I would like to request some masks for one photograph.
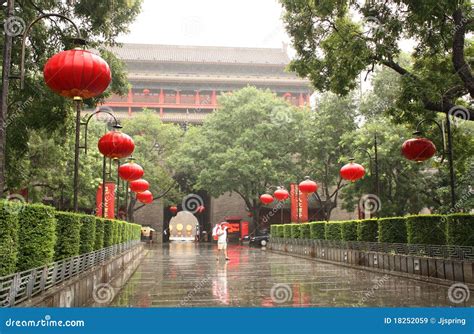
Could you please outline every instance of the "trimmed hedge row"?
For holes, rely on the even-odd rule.
[[[474,246],[474,214],[468,214],[460,213],[447,215],[417,215],[402,217],[393,217],[387,218],[344,221],[316,222],[297,224],[272,225],[270,231],[272,236],[290,238],[334,240],[396,243],[422,244]]]
[[[128,223],[123,221],[104,219],[89,215],[57,211],[51,207],[39,204],[28,204],[3,201],[0,206],[0,276],[8,275],[12,273],[46,265],[52,262],[103,248],[111,245],[133,240],[140,240],[141,232],[141,225]]]

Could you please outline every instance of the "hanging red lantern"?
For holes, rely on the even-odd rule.
[[[140,193],[148,190],[149,188],[149,184],[146,180],[142,179],[138,179],[138,180],[131,181],[129,185],[131,191],[138,193]]]
[[[316,192],[318,188],[318,185],[313,181],[308,178],[310,177],[306,177],[305,180],[299,183],[299,189],[302,193],[309,194]]]
[[[197,208],[197,213],[203,213],[205,211],[205,207],[202,205]]]
[[[274,197],[279,201],[283,201],[287,199],[289,196],[289,194],[287,190],[283,188],[279,187],[274,193]]]
[[[420,138],[414,138],[406,140],[403,144],[401,151],[404,156],[409,160],[420,162],[429,159],[434,156],[436,152],[436,148],[433,142],[426,138],[418,137]]]
[[[133,162],[129,162],[131,163],[126,163],[120,166],[118,170],[119,176],[122,179],[126,181],[132,181],[140,179],[144,174],[144,172],[143,168],[139,165]]]
[[[264,204],[269,204],[273,202],[274,198],[269,194],[262,194],[260,197],[260,201]]]
[[[176,214],[178,210],[177,206],[172,206],[168,209],[172,212],[170,213]]]
[[[341,178],[352,182],[362,178],[365,174],[365,170],[363,166],[359,164],[355,163],[352,162],[352,161],[342,167],[340,171],[340,174]]]
[[[109,66],[105,60],[99,56],[88,51],[80,49],[73,49],[60,52],[51,57],[46,63],[43,70],[45,82],[51,90],[62,96],[71,98],[78,97],[85,99],[94,97],[99,95],[105,91],[111,82],[111,72]]]
[[[249,217],[253,217],[253,214],[251,212],[247,212],[247,216]]]
[[[125,158],[129,156],[133,153],[135,146],[132,138],[124,133],[117,131],[110,131],[99,139],[98,146],[99,151],[105,156],[109,158],[116,159]]]
[[[145,204],[149,204],[149,203],[153,202],[153,196],[151,192],[147,190],[146,191],[140,192],[136,194],[136,196],[137,200]]]
[[[149,95],[150,91],[149,89],[144,89],[143,92],[144,95]]]

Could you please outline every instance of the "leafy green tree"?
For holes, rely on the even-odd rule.
[[[135,143],[135,150],[132,157],[144,168],[145,172],[144,178],[150,183],[150,190],[154,195],[154,199],[163,198],[171,202],[175,201],[181,197],[177,184],[174,178],[174,169],[168,160],[172,153],[178,149],[180,141],[183,135],[182,129],[177,125],[163,123],[155,112],[145,110],[133,118],[127,119],[122,122],[125,132],[132,137]],[[133,213],[144,207],[144,205],[138,204],[135,197],[131,197],[129,205],[127,209],[129,219],[133,222]]]
[[[45,86],[41,73],[44,65],[48,58],[59,51],[73,47],[71,39],[77,35],[71,24],[57,18],[39,20],[28,35],[25,62],[25,88],[21,90],[15,80],[11,80],[8,99],[9,111],[4,117],[5,121],[1,130],[6,130],[6,152],[0,152],[0,154],[6,156],[6,189],[17,189],[17,163],[28,153],[29,137],[35,130],[50,132],[65,130],[63,124],[72,124],[73,107],[71,101],[55,94]],[[128,85],[122,63],[111,53],[106,51],[106,47],[114,44],[117,36],[128,31],[128,27],[134,20],[140,10],[141,0],[128,1],[124,0],[99,2],[90,0],[70,1],[57,1],[41,0],[39,1],[18,1],[13,15],[27,24],[40,15],[46,13],[56,13],[66,15],[77,23],[82,35],[88,42],[87,48],[98,50],[111,67],[113,80],[108,90],[99,97],[84,101],[86,105],[92,106],[112,93],[123,94],[127,89]],[[21,49],[21,38],[13,38],[11,75],[18,75]],[[5,12],[0,10],[0,21],[5,22]],[[0,185],[3,192],[3,181],[0,174]],[[24,24],[19,29],[25,29]],[[2,54],[0,58],[3,64]]]
[[[344,146],[340,139],[348,133],[352,133],[356,128],[356,102],[351,95],[341,98],[331,93],[325,93],[318,99],[316,111],[311,116],[304,129],[305,133],[305,144],[301,147],[302,167],[306,175],[308,175],[318,183],[319,189],[313,196],[317,203],[318,207],[315,218],[318,220],[330,220],[331,214],[338,204],[339,191],[345,184],[338,174],[343,162],[341,158],[349,153],[350,148]]]
[[[409,119],[421,114],[428,115],[438,112],[448,113],[456,104],[464,104],[461,98],[467,95],[474,98],[474,78],[471,70],[474,65],[474,45],[469,37],[474,28],[473,9],[470,1],[403,0],[399,1],[342,1],[280,0],[285,10],[284,17],[285,24],[296,51],[296,58],[289,67],[302,76],[309,77],[316,88],[322,91],[330,91],[343,95],[347,94],[356,87],[359,76],[365,71],[370,72],[378,65],[390,68],[402,78],[402,88],[397,100],[396,114],[402,119]],[[416,42],[412,66],[406,66],[400,59],[400,43],[405,39],[410,39]],[[473,120],[474,112],[471,108],[469,112],[456,115]]]
[[[177,172],[183,172],[194,175],[196,180],[195,189],[201,189],[216,197],[227,192],[235,192],[244,200],[247,207],[253,214],[254,223],[258,227],[260,207],[259,196],[268,190],[269,186],[289,183],[303,177],[298,174],[299,148],[304,144],[302,126],[309,114],[307,110],[295,108],[268,91],[261,91],[251,86],[229,94],[221,95],[219,99],[220,108],[207,117],[202,127],[191,128],[186,134],[183,143],[173,156],[172,160]]]

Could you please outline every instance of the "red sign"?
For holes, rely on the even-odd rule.
[[[245,238],[244,237],[249,235],[249,222],[245,221],[242,221],[241,224],[241,231],[240,229],[241,234],[241,238]]]
[[[102,216],[102,208],[106,207],[105,208],[105,212],[104,217],[113,219],[115,215],[114,209],[115,209],[115,182],[106,182],[105,193],[105,205],[102,205],[102,184],[99,185],[96,196],[96,215],[100,217]]]
[[[300,223],[308,221],[308,200],[307,195],[299,191],[297,184],[293,183],[290,186],[291,210],[291,221]]]

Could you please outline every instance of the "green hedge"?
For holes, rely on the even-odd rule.
[[[425,244],[442,245],[446,244],[446,225],[444,216],[440,215],[415,215],[406,217],[407,237],[407,242],[410,244]]]
[[[270,235],[273,237],[277,237],[277,225],[271,225],[270,228]]]
[[[291,238],[295,238],[299,239],[300,237],[300,230],[301,224],[300,224],[295,223],[291,224]]]
[[[357,226],[358,222],[356,221],[344,221],[340,223],[341,225],[341,236],[342,240],[347,241],[357,241]]]
[[[474,215],[470,214],[464,214],[461,213],[457,214],[446,215],[446,240],[448,245],[470,246],[474,246]]]
[[[283,234],[284,238],[291,238],[291,224],[285,224],[284,226],[283,224],[283,229],[284,233]]]
[[[342,224],[338,222],[331,222],[333,223],[326,222],[325,227],[325,236],[326,240],[341,240],[341,228]]]
[[[15,272],[19,249],[18,248],[18,235],[19,230],[18,215],[23,207],[23,203],[18,203],[5,201],[1,201],[0,206],[0,276],[4,276]]]
[[[407,243],[407,236],[406,221],[405,217],[391,217],[389,218],[382,218],[378,219],[378,241],[388,243]]]
[[[104,248],[104,231],[105,219],[100,218],[96,218],[95,221],[96,222],[95,233],[94,250],[98,250]]]
[[[43,266],[52,262],[54,257],[54,252],[56,240],[56,227],[55,210],[51,207],[39,204],[24,205],[24,207],[19,215],[19,225],[21,229],[19,232],[19,251],[18,260],[16,271],[21,271]]]
[[[378,236],[378,226],[377,219],[366,219],[358,221],[357,226],[357,240],[359,241],[370,242],[377,242]]]
[[[79,255],[80,248],[81,216],[78,214],[67,212],[56,212],[56,218],[57,222],[56,229],[56,233],[57,241],[55,247],[55,253],[54,257],[55,261],[61,260],[67,258]]]
[[[304,223],[300,225],[300,239],[310,239],[310,224],[308,223]]]
[[[324,240],[325,238],[325,222],[311,222],[309,223],[310,231],[310,237],[311,239],[315,239]]]
[[[88,253],[94,250],[96,234],[96,218],[91,215],[80,215],[80,219],[82,224],[81,226],[80,239],[80,254]]]
[[[114,231],[113,234],[113,244],[119,244],[121,240],[121,234],[120,236],[121,230],[120,225],[120,221],[114,219],[113,222]]]
[[[104,236],[103,247],[105,248],[114,245],[114,241],[116,240],[116,231],[117,233],[115,221],[111,219],[104,219]]]
[[[277,227],[276,229],[277,233],[277,237],[279,237],[283,238],[284,236],[284,225],[278,225],[275,227]]]

